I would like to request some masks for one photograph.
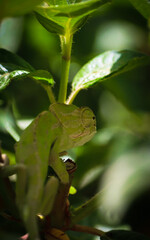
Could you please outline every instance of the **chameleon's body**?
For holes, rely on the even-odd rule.
[[[73,105],[68,105],[57,103],[50,105],[49,111],[45,111],[38,115],[35,119],[26,129],[23,133],[20,140],[16,146],[16,162],[24,167],[26,174],[21,170],[18,171],[16,187],[17,199],[17,203],[31,239],[35,240],[39,239],[36,221],[36,214],[40,213],[41,206],[45,181],[47,174],[48,165],[50,165],[54,170],[62,183],[66,184],[69,180],[67,171],[63,162],[59,157],[59,153],[74,147],[82,145],[91,139],[96,132],[95,121],[95,117],[92,111],[88,108],[79,108]]]

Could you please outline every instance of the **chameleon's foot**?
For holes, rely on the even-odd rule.
[[[0,154],[0,168],[4,167],[9,165],[9,159],[7,155],[5,154],[1,154],[1,151]]]
[[[22,240],[29,240],[29,234],[28,233],[24,235],[19,239]],[[40,238],[36,238],[33,240],[42,240]]]
[[[19,239],[22,240],[28,240],[29,234],[28,233],[24,235]]]

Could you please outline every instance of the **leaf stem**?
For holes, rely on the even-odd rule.
[[[50,101],[50,103],[55,103],[56,101],[56,100],[51,87],[49,86],[45,86],[43,83],[42,85],[46,91],[49,99]]]
[[[66,102],[66,104],[72,104],[75,98],[81,89],[80,87],[79,89],[77,89],[74,91],[72,91]]]
[[[73,37],[70,31],[70,18],[67,23],[66,28],[65,35],[61,35],[60,37],[62,53],[62,64],[61,77],[59,93],[58,101],[62,103],[65,103],[67,94],[67,89],[69,73],[70,65],[71,55],[72,43],[72,39]]]

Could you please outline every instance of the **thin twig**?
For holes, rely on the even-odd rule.
[[[69,230],[73,231],[82,232],[98,236],[100,236],[100,237],[105,235],[105,231],[104,233],[103,231],[92,227],[80,225],[77,224],[75,225],[70,229]]]
[[[100,206],[103,200],[103,195],[105,190],[103,188],[103,190],[99,192],[86,202],[80,206],[76,208],[73,212],[71,219],[71,222],[73,225],[77,223],[81,220],[88,216],[89,215]]]

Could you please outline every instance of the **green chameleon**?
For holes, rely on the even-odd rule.
[[[93,112],[87,107],[83,107],[79,108],[73,105],[68,105],[57,103],[55,103],[49,106],[49,111],[45,111],[38,115],[33,121],[25,130],[22,135],[20,140],[16,145],[16,160],[20,167],[17,173],[16,194],[17,204],[31,240],[39,240],[36,218],[37,214],[47,215],[51,210],[59,184],[59,180],[64,184],[69,183],[69,177],[64,163],[59,156],[60,153],[74,147],[80,146],[87,142],[93,137],[96,132],[96,121]],[[58,176],[58,178],[52,177],[48,180],[47,184],[44,183],[47,175],[48,165],[50,165]],[[46,200],[44,199],[51,199],[51,201]],[[47,206],[48,201],[49,205]]]

